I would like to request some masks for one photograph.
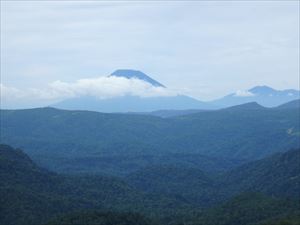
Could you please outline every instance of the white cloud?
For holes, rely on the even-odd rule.
[[[13,87],[9,87],[1,84],[1,99],[6,100],[16,100],[20,99],[37,100],[58,100],[81,96],[92,96],[97,97],[101,99],[110,98],[127,95],[146,97],[168,96],[172,96],[176,95],[176,92],[162,87],[155,87],[148,83],[144,81],[134,78],[130,79],[119,77],[112,76],[108,77],[102,77],[81,79],[74,82],[65,82],[58,80],[51,83],[44,89],[31,88],[27,89],[18,89]]]
[[[239,97],[250,97],[255,95],[251,92],[246,90],[238,90],[234,95],[234,96]]]

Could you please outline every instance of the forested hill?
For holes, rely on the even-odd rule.
[[[222,185],[224,185],[230,189],[233,193],[238,193],[247,191],[252,190],[250,191],[262,192],[273,196],[288,197],[293,198],[300,199],[300,149],[295,149],[289,151],[285,153],[279,153],[271,156],[264,159],[252,162],[241,166],[226,173],[222,175],[223,183]]]
[[[251,160],[258,159],[276,152],[299,146],[300,135],[299,120],[299,108],[275,109],[270,109],[258,107],[249,111],[249,103],[245,107],[241,106],[215,111],[201,112],[194,114],[165,119],[153,116],[120,114],[108,114],[84,111],[68,111],[51,108],[45,108],[22,110],[1,110],[1,141],[23,149],[34,158],[41,156],[49,158],[62,157],[75,157],[125,155],[167,154],[172,153],[198,154],[226,158],[235,158]]]
[[[65,222],[78,222],[86,221],[88,225],[112,221],[116,224],[127,221],[127,224],[155,224],[140,214],[142,214],[154,221],[166,225],[182,224],[197,225],[245,225],[264,222],[268,220],[276,221],[286,218],[292,221],[296,218],[299,211],[299,162],[300,150],[293,150],[242,166],[224,175],[220,178],[205,173],[197,169],[179,166],[175,167],[169,167],[165,166],[148,168],[135,173],[123,180],[111,177],[95,176],[69,176],[52,173],[35,165],[22,151],[14,149],[6,145],[0,145],[0,224],[11,225],[34,225],[41,224],[50,220],[49,224],[65,225]],[[203,209],[213,205],[211,209]],[[59,216],[58,220],[53,218]]]
[[[111,177],[95,176],[64,176],[52,173],[35,165],[25,154],[6,145],[0,145],[0,224],[11,225],[37,225],[47,221],[55,216],[65,213],[76,212],[82,210],[96,209],[106,211],[110,210],[119,211],[128,211],[144,213],[149,212],[158,218],[161,213],[165,216],[172,214],[178,210],[187,209],[191,210],[193,207],[177,200],[161,196],[149,196],[135,189],[119,179]]]

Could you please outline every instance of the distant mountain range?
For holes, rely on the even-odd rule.
[[[224,97],[210,102],[212,104],[217,105],[223,107],[227,107],[241,104],[249,102],[256,102],[266,107],[275,107],[290,101],[295,100],[300,98],[300,91],[292,89],[282,90],[276,90],[270,87],[266,86],[257,86],[255,87],[250,89],[246,91],[239,91],[235,93],[230,94]]]
[[[80,96],[64,100],[50,106],[57,108],[73,110],[85,110],[103,112],[147,112],[167,110],[168,112],[176,110],[209,110],[222,108],[241,104],[251,102],[256,102],[266,107],[274,107],[287,102],[300,98],[300,91],[291,89],[287,90],[276,90],[266,86],[258,86],[246,91],[238,91],[219,99],[208,102],[204,102],[188,96],[184,95],[150,97],[144,97],[128,95],[112,98],[102,99],[92,96]],[[120,70],[117,70],[108,77],[122,77],[128,79],[139,79],[152,85],[153,87],[166,88],[164,85],[142,72],[135,70],[124,69]],[[180,114],[185,114],[185,112],[181,112]]]

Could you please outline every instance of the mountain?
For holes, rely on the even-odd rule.
[[[266,158],[241,165],[229,171],[222,172],[217,174],[204,172],[196,168],[188,167],[184,165],[162,166],[158,165],[141,169],[133,173],[126,177],[126,181],[137,189],[148,193],[157,194],[159,193],[173,198],[204,207],[212,206],[229,199],[241,193],[253,192],[275,197],[279,198],[300,199],[300,149],[296,150],[290,150],[284,153],[278,153]]]
[[[215,107],[205,103],[204,103],[190,97],[182,95],[167,97],[169,96],[153,97],[147,97],[131,96],[127,95],[125,96],[117,97],[106,99],[100,99],[96,97],[88,96],[83,96],[65,100],[51,106],[61,109],[76,110],[84,110],[102,112],[110,113],[113,112],[117,113],[138,112],[148,112],[165,109],[176,110],[192,109],[194,108],[198,109],[205,108],[209,108],[211,109]]]
[[[79,211],[94,210],[120,212],[130,212],[143,213],[160,218],[174,214],[177,210],[192,209],[192,207],[180,201],[163,196],[147,195],[135,189],[120,179],[104,176],[69,176],[56,174],[39,167],[32,162],[22,151],[14,149],[6,145],[0,145],[0,224],[11,225],[31,225],[42,224],[54,217],[66,213],[74,213]],[[119,213],[115,213],[116,217],[120,217]],[[132,218],[132,216],[125,214],[126,217]],[[139,220],[143,220],[140,216]]]
[[[223,109],[224,110],[233,111],[237,111],[242,110],[240,111],[247,110],[251,110],[249,111],[256,110],[263,110],[265,107],[262,106],[256,102],[248,102],[250,103],[246,103],[238,105],[233,106]]]
[[[207,207],[210,204],[214,203],[216,196],[212,197],[212,191],[216,182],[207,174],[198,169],[181,166],[160,166],[156,166],[145,168],[138,171],[129,175],[126,179],[128,183],[132,185],[139,190],[154,194],[160,194],[174,198],[182,200],[189,203]]]
[[[284,109],[291,108],[295,108],[300,109],[300,99],[296,99],[298,100],[294,100],[278,106],[277,108]]]
[[[112,212],[108,212],[88,211],[90,212],[86,212],[74,213],[69,215],[65,215],[54,219],[46,224],[47,225],[69,225],[73,224],[80,225],[157,225],[157,223],[155,223],[139,214],[135,213],[126,213]]]
[[[164,118],[174,117],[179,116],[187,115],[201,112],[207,110],[195,109],[191,109],[189,110],[161,110],[149,112],[133,112],[129,114],[133,114],[148,115],[156,116]]]
[[[96,98],[98,97],[84,95],[72,98],[67,99],[50,106],[61,109],[76,110],[85,110],[101,112],[148,112],[160,110],[175,110],[198,109],[213,109],[217,107],[212,105],[208,103],[202,102],[191,97],[183,95],[165,96],[148,97],[134,96],[127,94],[127,95],[115,97],[104,99]],[[165,89],[166,87],[157,81],[148,76],[142,72],[134,70],[117,70],[108,77],[120,77],[128,79],[138,79],[146,82],[150,84],[154,87]]]
[[[243,165],[226,173],[222,175],[223,182],[222,186],[227,187],[230,192],[234,193],[238,193],[248,191],[260,192],[274,196],[287,197],[293,198],[300,199],[300,153],[300,149],[295,150],[291,150],[287,152],[283,153],[279,153],[266,158]]]
[[[205,210],[200,214],[182,224],[197,225],[252,225],[265,224],[272,225],[279,221],[285,218],[290,218],[287,216],[292,215],[292,219],[295,218],[294,214],[299,214],[299,204],[295,201],[291,201],[284,199],[277,198],[264,195],[264,194],[252,192],[248,192],[246,193],[242,193],[234,197],[226,202],[215,207],[211,209]],[[281,225],[292,225],[294,224],[284,223]],[[265,223],[267,220],[272,222],[268,223]]]
[[[193,114],[168,118],[144,115],[118,114],[110,114],[94,112],[60,110],[52,108],[45,108],[22,110],[1,110],[1,120],[0,129],[2,142],[21,148],[40,164],[49,168],[65,169],[69,171],[98,171],[108,165],[106,172],[127,173],[140,168],[145,163],[158,162],[172,154],[185,154],[199,159],[209,157],[228,160],[232,167],[234,161],[259,159],[271,154],[300,146],[299,139],[300,132],[299,109],[272,109],[255,106],[253,110],[249,110],[249,104],[227,109],[212,111],[205,111]],[[173,155],[170,160],[174,162],[180,162],[179,157]],[[190,159],[186,158],[185,164],[190,164]],[[92,163],[86,163],[93,157]],[[78,165],[84,166],[78,169]],[[199,169],[209,168],[205,166]]]
[[[74,176],[56,174],[39,167],[26,155],[20,150],[14,149],[6,145],[0,145],[0,224],[10,225],[63,224],[153,224],[147,217],[162,224],[171,225],[177,224],[204,225],[213,225],[264,224],[268,221],[288,220],[293,221],[297,218],[299,210],[299,160],[300,150],[292,150],[241,166],[237,169],[219,175],[211,175],[198,169],[181,166],[159,166],[149,167],[134,173],[122,180],[117,178],[104,176],[90,176],[86,175]],[[207,207],[210,202],[215,202],[214,208],[200,208],[199,206]]]
[[[144,73],[140,71],[135,70],[123,69],[119,69],[112,73],[110,76],[123,77],[129,79],[135,78],[138,79],[145,81],[156,87],[161,87],[165,88],[165,86],[148,76]]]
[[[298,90],[289,89],[285,90],[276,90],[270,87],[266,86],[257,86],[255,87],[250,89],[246,91],[239,91],[235,93],[233,93],[221,98],[210,102],[209,103],[223,107],[227,107],[246,103],[251,102],[256,102],[261,105],[267,107],[275,107],[290,101],[300,98],[300,91]]]

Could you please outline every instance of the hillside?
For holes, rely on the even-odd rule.
[[[271,109],[261,108],[249,110],[249,106],[245,104],[245,109],[241,106],[215,111],[201,112],[194,114],[165,119],[153,116],[120,114],[108,114],[84,111],[71,111],[46,108],[23,110],[1,110],[1,141],[23,149],[36,161],[47,167],[56,168],[56,165],[72,165],[74,160],[80,162],[90,158],[100,158],[99,162],[113,162],[120,158],[133,159],[123,163],[131,165],[135,168],[128,168],[128,173],[140,168],[135,159],[144,157],[145,161],[149,161],[152,156],[160,156],[174,154],[199,155],[228,160],[255,160],[271,154],[300,146],[299,139],[299,122],[298,109]],[[86,168],[63,168],[63,170],[71,170],[86,171],[91,170],[99,172],[100,168],[93,168],[93,164],[89,165],[81,164]],[[110,170],[115,170],[119,174],[120,170],[114,165]],[[124,172],[127,166],[122,166]]]
[[[270,220],[293,217],[299,207],[295,201],[299,198],[299,165],[298,160],[300,150],[293,150],[245,165],[224,174],[220,177],[205,173],[198,169],[179,166],[158,166],[146,168],[130,175],[124,180],[111,177],[95,176],[69,176],[52,173],[35,165],[21,150],[17,150],[5,145],[0,145],[0,202],[0,224],[13,225],[33,225],[53,220],[49,224],[61,224],[65,221],[87,221],[89,225],[95,222],[100,223],[109,220],[117,224],[125,218],[128,223],[137,217],[137,223],[153,223],[138,214],[143,214],[147,217],[164,224],[178,224],[183,223],[193,225],[222,225],[249,224],[264,222]],[[203,209],[213,205],[215,207],[208,209]]]
[[[270,157],[257,161],[252,162],[241,166],[226,173],[222,175],[223,182],[222,186],[226,186],[230,192],[237,193],[248,191],[260,192],[274,196],[296,198],[300,199],[300,149],[295,150],[291,150],[285,153],[276,154]]]
[[[258,224],[263,223],[265,220],[274,221],[272,222],[281,220],[291,214],[295,213],[299,208],[299,204],[296,202],[266,196],[259,193],[244,193],[237,196],[223,204],[215,207],[211,209],[207,210],[202,213],[197,217],[190,221],[186,222],[186,224],[193,225],[247,225]]]
[[[96,212],[85,212],[75,213],[68,215],[63,216],[53,220],[45,224],[46,225],[67,225],[71,224],[82,225],[138,225],[155,225],[157,224],[148,219],[138,214],[130,213],[107,212],[100,212],[94,211]]]
[[[0,186],[0,224],[11,225],[34,225],[48,220],[63,213],[76,212],[82,210],[94,209],[101,210],[130,211],[143,213],[147,212],[151,212],[151,216],[156,215],[157,218],[171,214],[178,210],[191,209],[187,204],[162,196],[149,196],[140,192],[128,185],[124,181],[112,177],[90,176],[64,176],[49,172],[36,166],[25,154],[6,145],[0,145],[0,177],[1,181]],[[164,214],[159,216],[163,210]]]
[[[291,108],[295,108],[300,109],[300,99],[296,99],[298,100],[294,100],[278,106],[277,108],[284,109]]]
[[[175,166],[157,166],[143,169],[139,171],[129,175],[126,179],[128,183],[132,185],[139,190],[154,194],[159,194],[169,196],[190,203],[206,207],[213,203],[217,197],[214,191],[216,187],[216,183],[214,179],[208,174],[203,173],[202,171],[198,169]]]

